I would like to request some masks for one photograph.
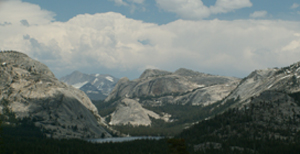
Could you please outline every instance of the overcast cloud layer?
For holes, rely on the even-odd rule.
[[[194,21],[178,20],[165,25],[153,24],[127,18],[120,14],[111,12],[100,14],[84,14],[78,15],[66,22],[54,22],[54,13],[42,9],[38,6],[16,0],[0,4],[0,50],[15,50],[23,52],[36,59],[48,65],[58,78],[77,69],[83,72],[92,71],[112,70],[134,79],[146,68],[157,68],[172,71],[182,67],[213,74],[243,77],[255,69],[287,65],[299,61],[300,49],[300,22],[260,20],[236,20],[232,21],[212,20],[204,20]],[[223,4],[228,0],[218,0],[215,6],[211,7],[209,13],[214,13],[230,11],[240,7],[245,7],[252,5],[248,0],[240,1],[240,3],[229,7]],[[161,0],[160,6],[163,7],[163,3],[169,0]],[[170,10],[176,10],[176,6],[171,6]],[[130,0],[135,3],[144,1]],[[178,4],[182,1],[177,0]],[[200,2],[197,7],[201,6]]]

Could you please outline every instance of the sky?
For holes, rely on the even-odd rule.
[[[138,78],[143,71],[148,68],[174,71],[180,68],[186,68],[201,72],[217,75],[238,77],[243,78],[256,69],[262,69],[287,66],[296,62],[300,61],[300,0],[285,1],[281,0],[100,0],[51,0],[0,0],[0,50],[15,50],[23,53],[47,65],[58,78],[71,73],[76,70],[90,74],[110,74],[116,77],[127,77],[131,79]]]

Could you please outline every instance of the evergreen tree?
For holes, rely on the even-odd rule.
[[[183,139],[178,139],[172,138],[174,139],[170,139],[168,140],[169,148],[169,153],[172,154],[189,154],[186,147],[185,142],[185,140]]]
[[[3,149],[3,140],[2,127],[2,120],[0,117],[0,154],[2,154],[4,152]],[[1,113],[0,116],[1,118]]]

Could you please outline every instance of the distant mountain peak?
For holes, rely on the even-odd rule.
[[[172,74],[172,72],[164,71],[165,70],[153,69],[146,69],[141,75],[139,78],[141,79],[149,77],[161,76],[166,75]]]
[[[182,76],[195,76],[204,75],[204,73],[199,73],[201,72],[194,71],[190,69],[182,68],[180,68],[174,72],[174,74]]]
[[[81,71],[76,70],[72,72],[71,75],[82,75],[84,73],[79,72]]]
[[[175,73],[157,69],[146,69],[139,78],[131,81],[127,78],[121,78],[111,93],[105,100],[106,103],[110,103],[116,105],[116,109],[110,116],[110,120],[109,124],[114,125],[124,125],[128,124],[136,126],[141,125],[147,126],[151,125],[153,118],[163,120],[168,123],[178,119],[174,118],[179,114],[170,110],[174,110],[172,109],[168,110],[168,112],[160,110],[155,111],[155,108],[169,108],[166,106],[171,106],[175,105],[184,108],[187,106],[191,106],[191,108],[196,108],[207,107],[225,98],[239,83],[240,79],[235,78],[210,75],[183,68],[181,68],[174,72]],[[150,107],[152,110],[147,111],[142,107]],[[150,111],[153,112],[150,116]]]
[[[109,76],[104,77],[109,81],[111,82],[115,82],[114,81],[113,77]]]
[[[69,75],[62,77],[60,80],[79,89],[83,91],[93,100],[100,100],[105,99],[105,98],[113,89],[119,79],[107,74],[86,74],[78,71],[74,71]],[[94,90],[94,88],[97,88],[97,91]]]

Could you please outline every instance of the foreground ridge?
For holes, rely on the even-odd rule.
[[[97,109],[83,92],[65,84],[56,79],[54,75],[47,66],[37,61],[32,59],[25,54],[14,51],[2,51],[0,54],[0,101],[0,107],[2,111],[2,120],[7,121],[6,124],[15,124],[8,117],[9,114],[13,113],[16,119],[26,119],[34,122],[35,126],[39,127],[46,133],[48,137],[59,138],[94,138],[107,137],[111,136],[101,125],[105,125],[102,119],[99,115]]]

